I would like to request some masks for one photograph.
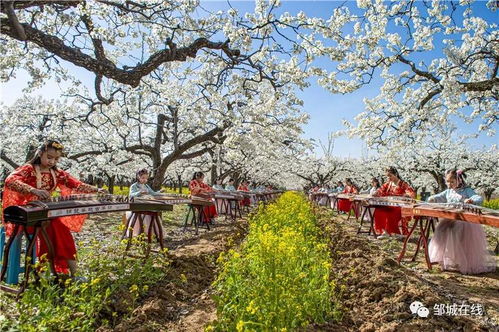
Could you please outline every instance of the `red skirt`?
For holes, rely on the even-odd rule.
[[[350,211],[352,207],[352,203],[350,200],[346,199],[338,199],[337,206],[338,211],[341,211],[346,213],[350,212]]]
[[[250,198],[245,197],[241,202],[241,206],[250,206]]]
[[[209,206],[205,206],[203,209],[203,222],[210,222],[211,219],[217,216],[217,212],[216,207],[215,205],[211,205]]]
[[[385,231],[390,234],[399,234],[408,235],[408,220],[401,216],[401,207],[376,207],[374,215],[374,226],[377,234],[381,234]]]
[[[54,257],[53,259],[55,267],[57,273],[69,273],[67,261],[76,259],[76,249],[73,237],[68,227],[63,224],[59,218],[55,218],[46,228],[46,230],[48,237],[52,243],[54,251]],[[38,257],[42,257],[42,255],[49,253],[47,244],[40,234],[37,249],[37,253]]]

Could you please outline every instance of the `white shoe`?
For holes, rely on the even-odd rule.
[[[383,233],[383,234],[377,237],[377,239],[383,239],[391,237],[391,235],[387,233]]]

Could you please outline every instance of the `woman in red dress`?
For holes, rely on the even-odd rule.
[[[243,181],[242,181],[237,190],[240,191],[249,192],[249,190],[248,186],[249,182],[245,180]],[[241,202],[241,206],[249,206],[251,202],[249,197],[244,197],[242,201]]]
[[[349,177],[345,181],[346,185],[342,193],[347,194],[358,194],[358,191],[359,192],[357,187]],[[347,213],[349,213],[352,207],[352,202],[348,199],[338,199],[338,210]],[[355,212],[357,216],[357,211],[355,211]]]
[[[59,188],[62,196],[81,193],[104,192],[102,189],[83,183],[57,167],[58,162],[63,153],[63,146],[58,142],[49,140],[38,149],[34,158],[26,164],[16,169],[6,179],[3,200],[3,208],[14,205],[24,205],[31,201],[49,199],[54,191]],[[77,215],[51,219],[51,223],[45,228],[54,248],[54,263],[57,273],[70,273],[73,277],[77,270],[75,242],[70,232],[79,232],[83,225],[86,215]],[[42,236],[37,243],[37,253],[38,257],[48,254],[48,248]],[[4,218],[6,234],[12,236],[14,225]]]
[[[401,234],[405,235],[408,234],[407,219],[403,219],[401,216],[401,207],[395,207],[387,206],[385,207],[376,207],[374,215],[374,225],[377,234],[384,233],[381,235],[385,236],[393,234]],[[385,170],[388,181],[380,187],[373,196],[403,196],[415,198],[416,194],[414,190],[410,187],[408,183],[402,180],[396,168],[392,167],[389,167]]]
[[[197,196],[205,198],[211,198],[210,193],[214,191],[211,187],[204,182],[204,172],[195,172],[193,177],[189,184],[190,192],[192,196]],[[204,211],[203,216],[203,222],[212,222],[215,217],[217,216],[216,207],[214,204],[209,206],[205,206],[203,210]]]

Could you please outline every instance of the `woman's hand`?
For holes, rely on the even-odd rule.
[[[50,198],[51,196],[49,192],[45,190],[37,189],[33,189],[32,188],[31,193],[39,197],[40,199],[45,200]]]
[[[102,188],[98,188],[97,191],[97,193],[106,194],[108,194],[108,191],[106,189]]]
[[[473,204],[474,203],[472,199],[466,199],[464,202],[464,203],[469,204]]]

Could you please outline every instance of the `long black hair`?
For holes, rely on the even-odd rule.
[[[390,173],[396,176],[397,176],[397,178],[401,181],[403,181],[400,175],[399,174],[398,170],[395,167],[391,166],[390,166],[385,169],[385,172]]]
[[[60,143],[54,140],[48,140],[44,143],[37,149],[35,154],[33,158],[28,161],[29,164],[34,165],[40,165],[41,163],[41,155],[49,149],[53,149],[61,152],[61,156],[64,155],[63,149],[64,149],[63,145]],[[54,166],[54,169],[56,169],[56,166]]]
[[[196,180],[202,177],[203,175],[204,177],[204,173],[200,171],[196,172],[195,172],[192,178],[192,180]]]
[[[379,182],[378,178],[374,177],[370,180],[373,182],[375,182],[375,186],[376,188],[380,188],[381,187],[380,180]]]

